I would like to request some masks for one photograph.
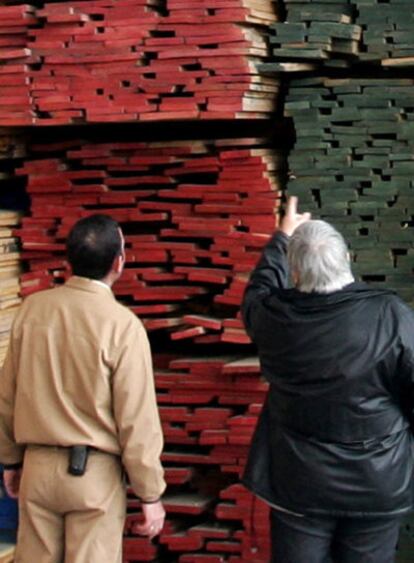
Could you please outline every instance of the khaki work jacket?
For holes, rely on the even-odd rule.
[[[0,378],[0,462],[7,464],[19,462],[23,459],[24,447],[29,444],[59,446],[88,445],[111,454],[120,455],[135,493],[144,500],[154,500],[166,489],[160,459],[163,441],[156,399],[150,349],[145,329],[133,313],[116,301],[110,288],[89,279],[73,276],[63,286],[31,295],[24,302],[14,322],[8,354]]]

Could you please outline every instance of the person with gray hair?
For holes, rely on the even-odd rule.
[[[269,383],[269,391],[256,428],[242,482],[255,494],[271,506],[272,563],[389,563],[394,562],[401,518],[413,508],[414,442],[412,432],[412,416],[414,401],[414,313],[393,291],[374,288],[354,280],[346,243],[340,233],[331,225],[297,212],[297,198],[291,197],[279,228],[267,245],[249,280],[242,303],[242,313],[247,332],[257,347],[263,376]]]
[[[341,234],[329,224],[320,220],[310,220],[300,225],[294,232],[289,242],[287,255],[290,270],[296,278],[295,285],[301,291],[307,293],[313,292],[328,293],[341,289],[354,281],[350,265],[350,259],[346,244]]]

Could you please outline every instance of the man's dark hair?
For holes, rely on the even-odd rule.
[[[104,278],[110,271],[114,260],[122,251],[122,241],[118,223],[109,216],[101,214],[95,214],[79,220],[72,228],[67,239],[67,256],[74,275],[100,280]]]

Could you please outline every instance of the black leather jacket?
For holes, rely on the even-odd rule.
[[[354,516],[384,516],[403,514],[411,509],[413,494],[413,470],[414,452],[410,421],[413,404],[414,360],[414,313],[393,292],[371,288],[361,283],[353,283],[331,294],[303,293],[295,289],[287,289],[286,235],[277,232],[267,245],[246,289],[242,311],[247,331],[257,346],[263,375],[270,384],[269,393],[255,432],[243,481],[248,488],[271,503],[297,513]]]

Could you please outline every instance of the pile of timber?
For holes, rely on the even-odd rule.
[[[250,343],[238,314],[242,296],[248,276],[259,257],[261,249],[275,228],[280,198],[280,179],[284,164],[284,156],[267,145],[261,138],[206,141],[89,143],[80,140],[32,146],[33,157],[26,159],[16,173],[26,178],[28,192],[31,197],[31,212],[16,232],[19,236],[29,271],[22,276],[22,295],[50,287],[67,277],[64,255],[64,240],[75,221],[92,213],[106,213],[118,220],[126,233],[126,268],[122,277],[114,287],[116,295],[142,319],[148,331],[165,330],[173,341],[189,339],[197,343]]]
[[[322,67],[341,66],[348,67],[355,61],[360,49],[360,43],[362,35],[362,27],[354,22],[355,16],[355,9],[351,2],[340,0],[329,2],[308,1],[300,2],[285,0],[286,13],[286,22],[275,22],[269,26],[270,42],[272,49],[272,61],[258,66],[261,72],[287,72],[308,71]]]
[[[39,63],[39,59],[33,56],[28,46],[29,42],[29,26],[38,23],[35,14],[35,8],[26,4],[12,6],[0,6],[0,125],[4,126],[11,125],[22,125],[31,123],[34,116],[32,109],[28,74],[29,64]]]
[[[21,219],[21,213],[16,211],[12,211],[0,209],[0,366],[3,364],[9,343],[10,331],[13,320],[21,302],[20,293],[20,282],[19,277],[21,273],[21,269],[20,250],[18,237],[14,235],[13,230],[19,223]]]
[[[338,226],[351,246],[355,272],[371,283],[394,288],[408,301],[414,302],[414,293],[411,278],[414,266],[414,240],[412,228],[412,219],[414,212],[414,162],[412,150],[414,135],[414,79],[393,78],[336,78],[317,77],[291,80],[285,106],[285,115],[292,118],[296,132],[296,143],[289,157],[290,179],[287,188],[288,193],[299,195],[302,207]]]
[[[414,65],[414,45],[412,39],[414,31],[414,15],[411,2],[406,0],[331,0],[327,3],[320,0],[285,0],[286,18],[285,22],[275,22],[269,26],[270,44],[272,48],[272,60],[259,65],[259,70],[264,73],[308,71],[332,67],[349,68],[356,64],[369,63],[380,64],[384,67],[393,68],[409,67]]]
[[[249,493],[240,483],[250,441],[268,386],[261,378],[258,359],[254,357],[239,315],[241,298],[249,274],[275,227],[285,157],[260,138],[161,142],[89,142],[79,139],[29,145],[29,156],[16,172],[26,180],[32,208],[16,233],[20,238],[27,270],[22,276],[22,294],[26,295],[62,282],[68,275],[64,257],[64,239],[76,219],[98,212],[109,214],[119,221],[125,233],[127,262],[124,274],[114,288],[116,295],[144,321],[153,344],[156,390],[165,439],[163,458],[168,486],[165,502],[168,518],[159,541],[154,543],[134,534],[134,524],[139,516],[139,501],[129,492],[124,548],[124,561],[177,561],[181,563],[242,563],[248,561],[266,563],[269,559],[268,507]],[[160,331],[174,342],[191,341],[193,357],[172,347],[171,356],[157,349],[157,335]],[[207,356],[205,344],[213,344],[215,356]]]
[[[166,445],[162,458],[169,489],[164,499],[168,517],[159,542],[167,560],[174,560],[180,563],[240,563],[250,561],[264,563],[269,560],[269,520],[268,507],[249,493],[239,482],[244,467],[251,438],[268,386],[260,378],[260,369],[257,357],[227,356],[204,356],[170,358],[156,354],[155,380]],[[124,558],[128,561],[153,561],[159,552],[159,547],[133,534],[134,525],[139,518],[139,502],[131,495],[128,504]]]
[[[411,3],[403,0],[389,0],[385,3],[380,0],[353,0],[358,13],[357,20],[359,25],[363,27],[363,33],[361,51],[359,57],[361,61],[380,61],[384,67],[401,67],[414,65],[414,45],[413,41],[414,25],[414,15]]]
[[[14,231],[21,221],[21,212],[13,210],[16,206],[16,194],[17,190],[13,170],[13,164],[25,155],[25,136],[4,128],[0,133],[0,367],[3,363],[8,345],[11,325],[21,301],[20,294],[20,275],[22,271],[21,262],[20,242]]]
[[[199,0],[195,2],[168,0],[165,5],[157,0],[86,0],[81,2],[46,3],[42,9],[27,5],[0,7],[0,57],[5,61],[0,70],[0,80],[7,88],[0,88],[0,125],[58,125],[75,123],[209,119],[265,119],[274,110],[279,84],[276,79],[263,77],[257,72],[257,64],[267,59],[266,26],[278,19],[276,1],[270,0]]]

